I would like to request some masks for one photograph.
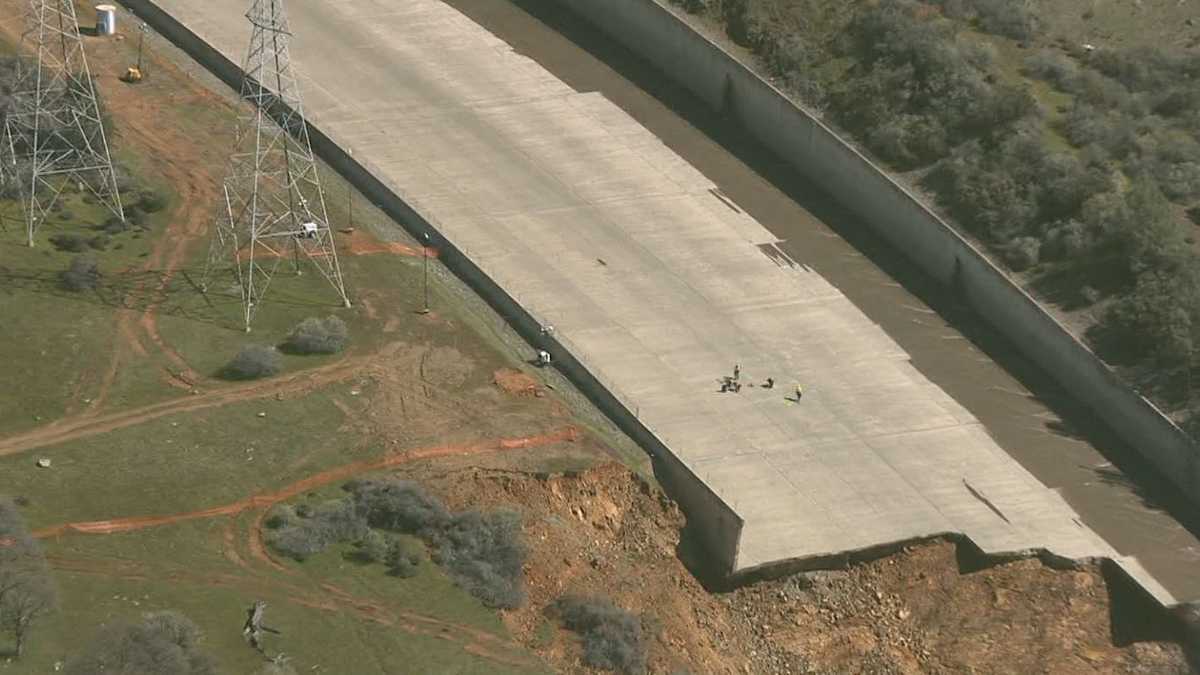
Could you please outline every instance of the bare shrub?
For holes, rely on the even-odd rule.
[[[293,329],[280,348],[286,352],[299,354],[336,353],[343,350],[348,340],[348,332],[346,324],[337,316],[329,316],[323,319],[314,317],[306,318]]]
[[[139,623],[124,623],[102,630],[85,653],[69,660],[65,668],[66,675],[92,675],[98,673],[162,675],[214,675],[217,671],[215,660],[200,649],[202,633],[194,623],[182,614],[171,610],[146,614]]]
[[[579,634],[583,639],[585,663],[596,668],[619,671],[630,675],[644,672],[646,668],[646,647],[641,619],[634,614],[617,607],[606,599],[565,596],[556,601],[553,607],[565,627]]]
[[[99,285],[100,274],[97,261],[93,256],[85,254],[74,257],[65,270],[60,273],[60,280],[63,287],[73,292],[80,292],[94,289]]]
[[[521,539],[521,524],[519,515],[510,511],[500,511],[483,514],[473,511],[457,514],[445,528],[426,534],[435,550],[434,559],[444,566],[457,583],[489,607],[512,608],[519,607],[524,600],[522,569],[528,551]]]
[[[267,536],[267,543],[280,552],[297,560],[302,561],[324,550],[332,544],[360,539],[368,532],[366,521],[357,511],[353,502],[347,499],[326,501],[313,509],[305,516],[272,529]]]
[[[243,347],[239,352],[221,371],[221,376],[227,379],[236,380],[251,380],[273,375],[279,372],[281,368],[280,356],[275,348],[270,346],[250,344]]]
[[[418,535],[426,530],[443,528],[450,520],[450,513],[442,503],[414,482],[397,480],[361,480],[348,483],[344,488],[352,493],[357,509],[366,519],[370,526],[392,531]]]
[[[434,560],[443,566],[459,585],[489,607],[514,608],[524,601],[522,568],[528,552],[521,538],[520,516],[513,512],[501,511],[484,514],[473,511],[451,514],[442,503],[414,483],[406,481],[369,480],[351,482],[344,487],[352,493],[359,512],[374,527],[420,536],[432,547]]]
[[[303,522],[296,525],[283,527],[269,532],[266,536],[266,541],[272,548],[286,556],[299,561],[303,561],[323,551],[334,542],[327,539],[319,528],[310,527]]]
[[[55,609],[57,597],[40,544],[31,536],[16,505],[7,498],[0,497],[0,630],[11,636],[15,658],[21,658],[34,624]]]

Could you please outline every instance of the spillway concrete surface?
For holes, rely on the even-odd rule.
[[[450,7],[435,0],[338,0],[289,3],[295,60],[310,121],[372,171],[543,324],[555,326],[555,337],[744,522],[731,569],[743,572],[786,561],[834,555],[940,534],[960,533],[990,554],[1044,551],[1070,559],[1114,558],[1164,603],[1172,599],[1133,559],[1123,557],[1082,523],[1066,502],[1005,453],[971,414],[911,366],[908,355],[826,280],[781,252],[774,237],[675,153],[602,95],[574,90]],[[241,61],[249,33],[244,0],[154,0],[156,4],[236,63]],[[737,364],[741,391],[721,392],[721,381]]]

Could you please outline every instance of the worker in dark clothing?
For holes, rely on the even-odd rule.
[[[740,364],[735,364],[733,372],[733,378],[735,381],[739,379],[740,375]]]
[[[773,378],[769,377],[767,377],[764,386],[764,388],[770,389],[774,387],[774,382]]]

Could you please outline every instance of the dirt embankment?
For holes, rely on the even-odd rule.
[[[912,547],[897,555],[842,571],[807,573],[754,584],[728,593],[708,593],[678,559],[676,549],[685,519],[671,501],[620,466],[605,465],[575,476],[541,477],[492,469],[464,468],[418,476],[456,507],[516,506],[525,516],[525,533],[532,550],[526,569],[530,602],[504,617],[514,635],[562,672],[585,672],[577,639],[550,622],[545,608],[564,592],[610,597],[616,604],[641,614],[650,636],[651,672],[738,673],[1186,673],[1182,650],[1171,642],[1142,642],[1114,646],[1109,591],[1099,569],[1052,570],[1031,559],[962,574],[953,543],[938,542]]]

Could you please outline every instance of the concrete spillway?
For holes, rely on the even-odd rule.
[[[1165,601],[1171,596],[1083,524],[1067,504],[999,448],[973,416],[911,366],[907,354],[828,282],[778,250],[775,238],[676,154],[600,94],[575,91],[480,27],[436,0],[344,0],[291,4],[294,58],[300,71],[310,121],[417,211],[542,324],[555,326],[555,338],[685,468],[681,499],[693,518],[712,518],[708,544],[734,573],[787,561],[823,557],[946,533],[962,533],[988,554],[1047,551],[1069,559],[1114,558]],[[240,61],[249,32],[241,0],[155,0],[157,5],[233,61]],[[741,392],[721,394],[719,382],[739,364]],[[788,400],[798,382],[805,388],[801,401]],[[777,387],[757,387],[770,376]]]

